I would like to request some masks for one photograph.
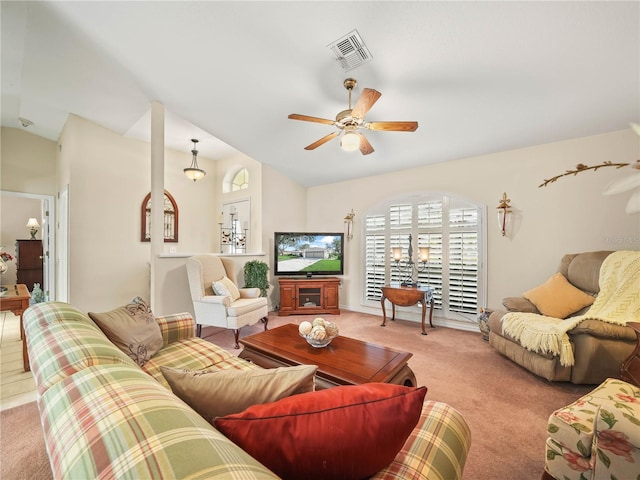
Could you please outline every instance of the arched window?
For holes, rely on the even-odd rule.
[[[418,247],[430,247],[430,260],[417,271],[412,272],[414,279],[421,285],[434,287],[435,308],[442,310],[442,315],[447,318],[461,318],[474,321],[479,308],[486,305],[486,275],[484,271],[486,232],[484,226],[485,208],[459,197],[448,195],[426,193],[395,199],[369,211],[364,218],[365,259],[364,282],[364,302],[372,304],[381,300],[381,286],[400,282],[404,277],[392,255],[392,247],[401,247],[406,258],[409,247],[409,237],[412,236],[413,248],[417,255]]]
[[[247,189],[249,185],[249,174],[247,168],[243,168],[237,172],[233,178],[231,188],[232,191],[236,191],[240,190]]]

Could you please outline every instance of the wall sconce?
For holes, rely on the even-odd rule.
[[[498,225],[501,232],[502,236],[506,236],[506,232],[511,222],[512,212],[509,204],[511,200],[507,196],[506,192],[504,192],[499,204],[496,208],[497,209]]]
[[[194,144],[192,151],[193,156],[191,165],[183,170],[186,176],[190,179],[194,181],[194,182],[202,178],[206,175],[205,171],[199,168],[197,161],[197,156],[198,152],[196,146],[199,140],[195,139],[190,139]]]
[[[29,218],[28,223],[25,225],[30,228],[30,232],[31,236],[30,240],[35,240],[36,238],[36,233],[37,233],[40,226],[37,220],[38,219],[31,217],[33,218]]]
[[[409,237],[408,258],[403,260],[402,253],[402,247],[392,247],[392,254],[393,258],[396,263],[396,267],[401,277],[405,277],[401,282],[401,286],[417,287],[417,282],[413,281],[414,270],[417,273],[421,273],[426,269],[429,259],[430,251],[430,247],[419,247],[418,259],[417,263],[413,261],[413,255],[412,236],[410,233]]]
[[[347,214],[344,218],[345,227],[346,231],[346,238],[350,240],[351,239],[353,238],[353,218],[356,216],[352,208],[351,212]]]

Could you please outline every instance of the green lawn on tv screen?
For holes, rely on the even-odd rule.
[[[340,261],[337,259],[327,259],[323,260],[320,260],[305,268],[301,270],[306,272],[323,271],[327,272],[332,271],[339,271],[340,267]]]
[[[340,259],[322,259],[324,260],[319,260],[312,264],[300,270],[302,272],[314,272],[319,271],[332,272],[336,272],[340,271]],[[301,259],[299,256],[291,255],[278,255],[278,262],[297,259]]]

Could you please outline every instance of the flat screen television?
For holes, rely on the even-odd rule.
[[[344,233],[304,232],[274,232],[274,275],[303,275],[309,277],[316,275],[342,275],[344,270]]]

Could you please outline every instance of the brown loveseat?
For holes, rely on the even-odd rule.
[[[567,332],[575,360],[573,366],[563,366],[558,355],[527,350],[513,337],[503,332],[502,317],[509,312],[528,312],[537,314],[541,313],[536,306],[524,297],[508,297],[502,300],[505,309],[494,311],[489,318],[489,343],[502,354],[533,373],[550,381],[569,381],[576,384],[599,384],[609,377],[616,377],[619,373],[621,364],[631,353],[635,345],[635,334],[632,328],[603,322],[596,320],[586,320]],[[562,258],[558,271],[575,287],[584,292],[596,296],[600,290],[599,280],[601,263],[613,252],[607,251],[599,251],[576,254],[567,254]],[[584,314],[591,307],[587,306],[569,316],[573,317]]]

